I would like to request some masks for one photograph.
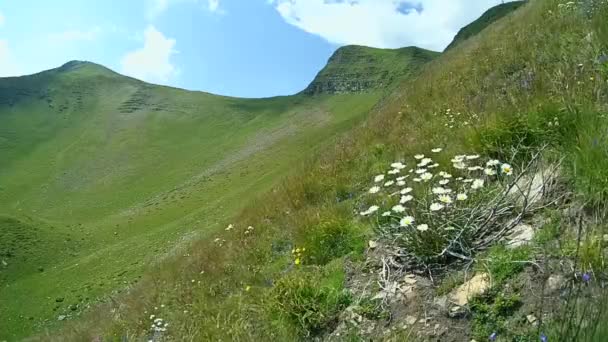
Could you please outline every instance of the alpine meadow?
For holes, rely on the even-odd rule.
[[[386,49],[349,45],[338,48],[308,86],[294,95],[255,99],[231,97],[146,83],[91,62],[75,61],[32,75],[0,78],[0,341],[607,341],[608,337],[608,25],[608,0],[529,0],[504,3],[489,9],[477,20],[462,28],[442,53],[416,47]]]

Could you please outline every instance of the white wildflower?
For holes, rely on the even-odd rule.
[[[385,185],[383,186],[388,187],[393,185],[396,183],[393,181],[389,181],[383,184]]]
[[[229,224],[225,229],[227,231],[229,231],[233,229],[234,228],[233,224]]]
[[[445,208],[445,206],[439,203],[432,203],[430,207],[430,210],[433,211],[437,211],[441,210]]]
[[[413,157],[418,160],[425,158],[423,157],[426,157],[422,154],[418,154]]]
[[[406,195],[401,197],[400,202],[402,204],[404,204],[411,201],[412,199],[413,201],[413,196],[411,195]]]
[[[495,159],[491,160],[486,163],[486,166],[496,166],[500,164],[500,161]]]
[[[383,217],[387,217],[391,215],[391,212],[389,211],[387,211],[383,213],[382,214]]]
[[[429,228],[427,224],[421,224],[417,226],[416,229],[422,232],[424,232],[428,230]]]
[[[401,213],[405,212],[405,207],[399,204],[400,205],[396,205],[392,207],[392,211],[396,212],[397,213]]]
[[[383,181],[385,179],[385,175],[383,174],[379,175],[378,175],[374,178],[374,182],[378,183],[379,182]]]
[[[370,188],[368,192],[371,194],[375,194],[379,192],[380,191],[380,187],[378,186],[372,186],[374,187]]]
[[[486,168],[485,170],[484,168],[484,173],[489,176],[493,176],[497,174],[496,170],[488,168]]]
[[[442,148],[437,148],[430,150],[434,153],[438,153],[442,151]]]
[[[427,172],[429,170],[425,169],[418,169],[414,172],[417,174],[422,174]]]
[[[476,154],[477,155],[467,155],[466,158],[468,160],[474,160],[479,158],[480,156]]]
[[[480,179],[475,179],[472,184],[471,187],[473,189],[478,189],[483,187],[484,185],[484,180]]]
[[[501,169],[503,173],[507,175],[511,175],[513,173],[513,169],[512,169],[511,165],[505,163],[501,165]]]
[[[399,173],[401,171],[398,169],[394,169],[387,172],[390,175],[394,175]]]
[[[414,217],[410,216],[404,216],[400,221],[400,225],[404,227],[407,226],[411,226],[415,221]]]
[[[441,185],[446,185],[451,181],[448,179],[442,179],[444,180],[440,180],[439,183]]]
[[[461,170],[466,168],[467,167],[465,163],[463,162],[457,162],[453,164],[453,167],[457,169],[460,169]]]
[[[456,197],[457,200],[460,201],[464,201],[468,199],[468,195],[465,193],[459,193]]]
[[[414,190],[410,187],[402,189],[400,193],[403,195],[407,194],[413,191]]]
[[[420,178],[424,181],[426,182],[427,181],[431,180],[433,176],[432,174],[427,172],[427,173],[422,174]]]
[[[376,212],[377,210],[378,212],[379,207],[375,205],[371,206],[367,209],[367,210],[360,213],[361,216],[367,216]]]
[[[413,181],[416,182],[420,182],[423,180],[420,178],[414,178]]]
[[[400,186],[405,186],[406,184],[406,182],[402,180],[398,181],[397,180],[397,185]]]
[[[406,166],[406,165],[400,162],[394,162],[396,163],[392,163],[391,166],[392,168],[400,170],[405,168]]]
[[[403,181],[409,176],[402,176],[395,179],[398,181]]]
[[[436,187],[432,189],[433,194],[445,194],[445,189],[442,187]]]
[[[439,201],[445,204],[449,204],[448,205],[452,203],[452,198],[448,195],[442,195],[440,196],[439,197]]]
[[[479,171],[484,169],[483,167],[479,166],[475,166],[471,167],[468,167],[468,170],[471,171]]]

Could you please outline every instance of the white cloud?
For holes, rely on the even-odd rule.
[[[49,39],[54,42],[63,42],[86,41],[92,41],[96,39],[100,35],[102,31],[100,27],[95,27],[88,30],[68,30],[63,32],[53,33],[49,34]]]
[[[146,12],[146,16],[149,20],[153,20],[169,8],[169,0],[148,0],[148,4]]]
[[[208,0],[208,7],[209,11],[214,12],[218,11],[219,7],[219,0]]]
[[[8,43],[6,40],[0,40],[0,77],[14,76],[21,75],[20,69],[17,64],[10,51]]]
[[[305,31],[319,36],[332,43],[340,45],[354,44],[385,48],[394,48],[414,45],[435,50],[443,50],[460,28],[479,17],[484,11],[501,2],[497,0],[392,0],[269,0],[286,22]]]
[[[173,49],[177,41],[166,37],[153,26],[149,26],[144,33],[144,46],[137,50],[127,53],[123,58],[121,62],[123,73],[130,76],[150,82],[165,83],[177,74],[177,68],[171,63],[171,56],[178,52]]]

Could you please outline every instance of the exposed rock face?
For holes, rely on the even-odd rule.
[[[418,70],[420,66],[435,58],[439,53],[434,52],[414,47],[408,47],[400,49],[378,49],[360,46],[346,46],[340,48],[332,55],[327,64],[303,92],[305,94],[311,95],[326,94],[357,93],[386,88]]]
[[[451,302],[456,305],[461,307],[467,305],[470,299],[478,295],[482,294],[490,288],[490,279],[488,275],[484,273],[475,275],[475,276],[460,286],[451,293],[449,297]]]

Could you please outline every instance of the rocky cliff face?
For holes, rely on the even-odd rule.
[[[393,84],[400,79],[412,74],[424,64],[435,58],[439,53],[434,52],[414,47],[408,47],[400,49],[378,49],[360,46],[346,46],[338,49],[330,58],[326,66],[303,92],[310,95],[366,92],[386,88]]]

